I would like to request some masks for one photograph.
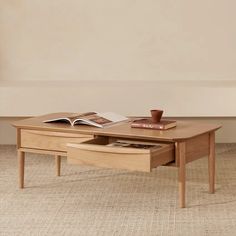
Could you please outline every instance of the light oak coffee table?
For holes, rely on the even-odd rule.
[[[152,169],[162,165],[169,166],[173,166],[178,168],[179,195],[179,204],[181,208],[185,207],[185,189],[186,181],[185,174],[186,164],[203,157],[208,156],[209,184],[209,192],[214,194],[215,188],[215,131],[222,126],[214,124],[207,124],[179,121],[177,123],[177,127],[165,131],[131,128],[129,122],[120,123],[110,127],[104,128],[95,128],[90,126],[80,125],[72,126],[62,123],[43,123],[43,120],[51,119],[60,115],[68,115],[72,113],[55,113],[18,121],[12,124],[17,128],[17,144],[19,167],[19,187],[24,189],[24,171],[25,153],[28,152],[54,155],[56,163],[56,173],[59,177],[61,166],[61,156],[66,156],[68,163],[83,165],[93,165],[108,168],[116,168],[125,169],[133,171],[143,171],[150,172]],[[145,149],[139,148],[110,146],[109,144],[118,140],[122,140],[137,144],[151,144],[151,148]]]

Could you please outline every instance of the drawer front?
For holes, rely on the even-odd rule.
[[[118,147],[107,146],[108,143],[102,141],[98,138],[84,143],[79,144],[75,143],[69,143],[67,150],[67,160],[69,164],[90,165],[107,168],[114,168],[132,170],[150,172],[152,169],[170,162],[174,160],[174,144],[163,144],[155,143],[156,146],[149,149]],[[143,141],[142,144],[146,144]]]
[[[66,147],[67,143],[74,142],[78,142],[78,143],[86,141],[94,137],[91,135],[79,134],[75,134],[59,132],[40,131],[34,130],[21,130],[21,141],[20,143],[21,147],[26,148],[32,148],[37,149],[50,150],[66,152]]]

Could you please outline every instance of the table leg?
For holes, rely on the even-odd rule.
[[[214,193],[215,191],[215,132],[211,132],[209,135],[209,149],[208,162],[209,178],[209,191],[210,193]]]
[[[185,142],[180,142],[179,144],[178,142],[177,149],[178,149],[177,151],[179,159],[179,194],[179,204],[181,208],[184,208],[185,206],[185,194],[186,176],[185,178],[186,172],[185,168],[186,164],[186,146]]]
[[[19,151],[18,149],[18,160],[19,176],[19,188],[22,188],[20,189],[24,188],[24,173],[25,157],[25,152]]]
[[[61,156],[57,155],[55,157],[56,171],[56,175],[59,176],[60,176],[61,168]]]

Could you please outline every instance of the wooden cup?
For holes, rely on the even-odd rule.
[[[151,115],[152,121],[153,123],[157,123],[160,122],[163,112],[163,110],[151,110],[150,113],[151,111]]]

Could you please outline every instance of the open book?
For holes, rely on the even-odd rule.
[[[46,123],[49,122],[65,122],[69,123],[73,126],[77,124],[82,124],[89,125],[101,128],[120,122],[124,121],[128,121],[128,118],[125,117],[121,115],[110,112],[101,113],[91,112],[87,112],[89,113],[75,114],[77,113],[67,116],[59,116],[55,118],[42,121]]]

